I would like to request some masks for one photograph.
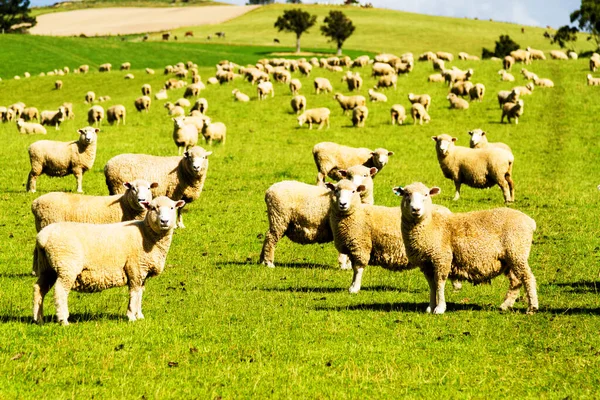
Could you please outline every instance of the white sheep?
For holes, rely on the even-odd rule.
[[[368,91],[369,97],[371,102],[387,102],[387,97],[385,94],[374,91],[376,90],[370,89]]]
[[[408,100],[412,103],[410,104],[418,103],[422,104],[426,111],[428,111],[431,104],[431,96],[427,94],[422,94],[418,95],[411,93],[408,94]]]
[[[109,63],[104,63],[106,64],[101,64],[99,67],[99,72],[110,72],[112,68],[112,65]]]
[[[430,291],[430,301],[426,311],[435,314],[443,314],[446,310],[444,290],[446,279],[465,280],[476,283],[484,283],[501,274],[505,274],[509,280],[509,290],[500,308],[504,310],[511,308],[518,297],[521,285],[524,285],[529,305],[527,313],[534,313],[538,308],[536,282],[528,263],[533,236],[536,226],[535,221],[520,211],[504,208],[463,213],[435,213],[431,198],[441,192],[436,186],[430,189],[421,183],[414,183],[404,188],[398,187],[394,188],[394,192],[401,197],[401,231],[408,259],[413,266],[420,268],[429,283]]]
[[[514,202],[514,184],[512,178],[512,170],[514,162],[514,156],[506,150],[495,148],[489,148],[473,149],[455,145],[456,138],[446,134],[431,137],[436,143],[436,151],[439,164],[445,177],[454,181],[456,190],[453,200],[458,200],[460,196],[460,188],[463,183],[473,188],[487,188],[498,185],[503,192],[505,202]]]
[[[577,53],[573,51],[569,51],[568,53],[568,57],[571,59],[576,60],[578,59],[578,55]]]
[[[587,85],[590,86],[600,86],[600,78],[595,78],[590,74],[588,74],[587,77]]]
[[[342,77],[342,82],[346,82],[349,91],[360,90],[363,84],[363,80],[359,73],[358,72],[354,73],[353,73],[349,71]]]
[[[174,123],[173,130],[173,139],[178,149],[178,155],[197,145],[198,139],[198,131],[197,127],[193,124],[185,124],[185,117],[181,116],[175,118],[171,118]]]
[[[247,95],[239,91],[239,89],[234,89],[232,92],[233,97],[234,95],[234,100],[240,102],[248,102],[250,101],[250,97]]]
[[[274,97],[274,89],[273,84],[269,81],[262,81],[264,82],[260,82],[257,86],[257,91],[259,101],[260,100],[264,100],[267,98],[268,94],[271,94],[271,97]]]
[[[178,117],[185,116],[185,111],[182,107],[178,106],[175,106],[172,102],[168,102],[164,104],[164,106],[168,111],[168,115],[172,117]]]
[[[121,70],[130,70],[131,68],[131,63],[129,62],[125,62],[121,64],[120,69]]]
[[[152,89],[150,84],[143,84],[141,88],[141,92],[143,96],[150,96],[152,92]],[[166,91],[164,91],[165,95],[166,95]],[[157,98],[158,100],[158,96],[156,96]],[[166,98],[166,96],[164,97]],[[162,93],[162,90],[161,91]]]
[[[304,112],[306,110],[306,106],[307,102],[306,97],[301,95],[297,95],[292,98],[291,102],[291,106],[294,112],[298,115],[300,112]]]
[[[437,73],[428,76],[428,82],[432,82],[437,83],[445,82],[445,79],[443,75],[439,73]]]
[[[535,73],[531,72],[524,68],[522,68],[521,71],[522,74],[526,80],[534,80],[538,78],[538,77]]]
[[[206,112],[208,108],[208,103],[207,99],[203,98],[198,98],[190,110],[191,113],[195,110],[199,111],[202,114],[206,114]]]
[[[402,105],[398,104],[394,104],[391,108],[390,113],[391,117],[392,125],[394,125],[398,122],[398,125],[402,125],[406,119],[407,118],[405,109]]]
[[[21,118],[22,118],[26,121],[31,121],[35,120],[40,121],[40,114],[37,108],[35,107],[25,107],[21,113]]]
[[[22,119],[18,119],[16,122],[17,128],[21,134],[47,134],[46,130],[41,124],[37,123],[26,122]]]
[[[174,201],[162,196],[144,204],[148,211],[144,220],[112,224],[92,224],[65,222],[53,224],[43,229],[37,235],[34,255],[33,268],[38,278],[33,290],[33,322],[43,323],[43,300],[50,288],[54,285],[57,320],[63,325],[68,325],[68,295],[71,290],[89,292],[99,291],[109,288],[128,285],[129,289],[129,304],[127,314],[130,321],[143,319],[142,308],[142,295],[146,278],[158,275],[163,272],[175,225],[176,214],[185,204],[184,200]]]
[[[530,53],[531,57],[531,59],[536,60],[546,60],[546,57],[543,51],[541,50],[532,49],[531,47],[527,47],[526,50],[527,51]]]
[[[127,124],[126,123],[126,109],[124,105],[114,105],[107,109],[106,114],[107,121],[111,126],[116,122],[118,126],[122,120],[123,125]]]
[[[551,57],[556,60],[568,60],[569,58],[563,51],[557,50],[552,50],[550,53]]]
[[[318,77],[314,79],[314,83],[313,84],[315,89],[315,93],[318,94],[323,91],[329,93],[333,91],[332,85],[328,79],[320,77]]]
[[[451,62],[452,62],[454,57],[453,56],[451,53],[440,51],[436,52],[437,59],[445,60]]]
[[[386,88],[393,87],[395,91],[397,87],[397,82],[398,76],[396,74],[392,74],[388,75],[380,76],[375,86],[375,88]]]
[[[450,93],[453,93],[458,96],[462,96],[464,97],[469,96],[470,92],[474,86],[473,82],[467,81],[460,81],[453,84],[450,90]]]
[[[465,100],[461,98],[460,98],[453,93],[451,93],[446,97],[448,101],[449,99],[449,108],[452,109],[468,109],[469,107],[469,103]]]
[[[413,119],[413,125],[416,125],[417,121],[418,121],[421,126],[425,120],[425,123],[429,123],[431,119],[428,113],[425,109],[422,104],[418,103],[414,103],[411,107],[411,115]]]
[[[510,56],[514,58],[515,62],[520,62],[526,64],[531,64],[531,54],[529,51],[520,49],[519,50],[515,50],[510,52]]]
[[[99,125],[104,118],[105,113],[103,107],[102,107],[98,105],[93,105],[88,111],[88,123],[91,125],[99,126]]]
[[[345,116],[349,110],[350,111],[359,106],[366,106],[366,101],[365,97],[360,95],[350,96],[345,96],[340,93],[336,93],[333,99],[337,100],[341,107]]]
[[[55,90],[61,90],[63,87],[63,81],[61,80],[56,80],[55,83]]]
[[[141,96],[134,101],[134,105],[137,111],[139,112],[146,111],[147,114],[151,105],[151,98],[148,96]]]
[[[503,69],[498,71],[498,75],[500,75],[501,81],[514,81],[515,79],[513,75],[506,71],[506,70]]]
[[[28,150],[31,166],[31,170],[28,177],[27,187],[27,191],[32,193],[36,191],[36,185],[37,177],[43,174],[53,177],[60,177],[72,174],[75,176],[77,183],[77,192],[82,192],[82,178],[84,173],[93,167],[96,155],[97,139],[98,128],[87,127],[79,130],[79,140],[68,142],[63,142],[44,140],[35,142],[30,145]]]
[[[480,129],[475,129],[467,133],[470,135],[470,148],[482,148],[489,147],[498,148],[506,150],[512,154],[512,151],[510,147],[504,143],[500,142],[488,142],[487,133]]]
[[[96,96],[95,92],[91,91],[88,91],[85,96],[85,103],[89,103],[87,104],[93,103],[96,97]]]
[[[126,80],[133,80],[135,78],[133,74],[129,73],[125,75],[124,78]]]
[[[535,85],[539,87],[552,88],[554,87],[554,84],[552,80],[545,78],[539,78],[535,77],[534,80]]]
[[[523,86],[517,86],[512,89],[517,91],[519,91],[518,92],[520,96],[525,95],[531,95],[534,90],[535,86],[536,85],[532,82],[529,82],[527,85]]]
[[[589,67],[591,72],[596,72],[597,69],[600,68],[600,57],[591,57],[589,63]]]
[[[358,127],[364,127],[369,113],[368,108],[365,106],[358,106],[353,109],[352,118],[352,120],[353,126]]]
[[[60,106],[57,111],[52,111],[46,110],[42,111],[40,121],[41,125],[51,125],[55,126],[55,130],[59,130],[59,127],[66,117],[66,110],[64,106]]]
[[[291,79],[289,83],[290,91],[291,91],[293,95],[297,95],[302,87],[302,83],[297,79]]]
[[[326,123],[328,130],[330,126],[330,109],[322,107],[324,108],[307,109],[296,118],[301,128],[304,123],[308,122],[310,131],[314,122],[319,124],[319,131]]]
[[[208,145],[212,145],[213,141],[219,142],[224,145],[226,141],[226,126],[222,122],[218,122],[214,123],[207,119],[204,124],[202,132],[203,137],[204,136],[205,140]]]
[[[155,73],[154,69],[149,68],[145,68],[145,72],[150,75],[154,75]]]
[[[507,103],[508,102],[515,103],[518,101],[519,97],[519,90],[517,89],[513,89],[510,91],[506,91],[506,90],[498,92],[497,98],[498,98],[499,107],[502,108],[503,104]]]
[[[521,99],[514,103],[507,102],[503,104],[501,120],[501,124],[504,122],[504,118],[506,115],[509,125],[511,121],[511,117],[515,119],[515,124],[518,124],[519,117],[523,114],[524,108],[524,101]]]
[[[469,91],[470,100],[472,101],[476,100],[480,102],[482,102],[485,95],[485,86],[480,83],[476,83]]]

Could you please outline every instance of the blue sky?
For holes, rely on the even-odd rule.
[[[581,0],[369,0],[374,6],[379,7],[427,14],[457,17],[464,17],[486,19],[493,18],[494,20],[512,22],[527,25],[544,26],[549,25],[555,28],[569,23],[569,14],[581,4]],[[57,0],[31,0],[31,6],[37,6],[54,4]],[[240,5],[245,4],[246,0],[219,0]],[[340,4],[341,0],[319,1],[331,4]],[[316,0],[305,0],[305,3],[314,3]]]

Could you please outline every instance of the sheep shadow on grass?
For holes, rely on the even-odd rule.
[[[89,312],[83,313],[74,313],[69,315],[69,323],[74,324],[106,320],[127,322],[128,320],[125,315],[102,312],[97,313]],[[25,316],[11,315],[0,315],[0,323],[6,323],[15,322],[29,324],[34,324],[32,315]],[[57,324],[56,316],[54,314],[44,315],[44,324]]]
[[[562,290],[567,291],[571,293],[583,294],[588,293],[596,293],[600,292],[600,282],[594,281],[579,281],[577,282],[569,282],[553,283],[541,284],[544,286],[552,288],[553,287],[557,287]]]
[[[425,313],[428,303],[423,302],[419,303],[405,302],[396,302],[392,303],[382,303],[360,304],[343,307],[316,307],[316,311],[352,311],[403,312],[410,312]],[[475,311],[486,310],[488,309],[476,304],[466,304],[447,302],[447,312],[464,311]]]
[[[302,293],[342,293],[347,294],[347,287],[338,288],[328,287],[272,287],[270,288],[257,288],[256,290],[271,292],[289,292],[293,293],[297,292]],[[413,294],[426,292],[427,289],[420,290],[416,289],[409,289],[409,290],[387,285],[376,285],[372,286],[365,286],[361,287],[361,291],[370,292],[385,292],[408,293],[413,293]]]
[[[321,269],[333,269],[337,268],[332,265],[304,262],[291,262],[287,263],[277,263],[274,269],[291,268]],[[262,267],[267,269],[271,269],[253,260],[247,261],[230,261],[216,262],[216,266],[245,265],[250,265],[256,267]]]

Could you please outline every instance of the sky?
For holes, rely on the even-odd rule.
[[[367,0],[377,7],[434,15],[486,19],[492,18],[497,21],[511,22],[526,25],[540,26],[544,27],[548,25],[555,28],[569,23],[569,14],[580,6],[582,0]],[[57,0],[31,0],[31,6],[41,6],[54,4]],[[247,0],[219,0],[225,2],[241,5],[245,4]],[[321,1],[318,3],[341,4],[342,0]],[[304,0],[305,3],[314,3],[316,0]]]

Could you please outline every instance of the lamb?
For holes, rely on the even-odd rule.
[[[205,114],[208,108],[208,103],[206,99],[204,98],[198,98],[190,110],[191,112],[195,110],[198,110],[201,114]]]
[[[307,102],[306,97],[301,95],[297,95],[292,98],[291,102],[291,106],[293,110],[296,114],[297,116],[300,112],[304,112],[306,110],[306,106]]]
[[[38,278],[33,291],[33,320],[37,323],[43,323],[43,298],[54,284],[55,287],[56,314],[59,324],[69,325],[68,296],[71,290],[87,292],[101,291],[108,288],[129,285],[129,304],[127,314],[130,322],[144,318],[141,307],[145,281],[148,277],[158,275],[163,272],[175,225],[176,212],[184,206],[185,200],[174,201],[164,196],[142,204],[148,210],[144,221],[135,221],[112,224],[91,224],[68,222],[63,222],[50,225],[38,233],[34,253],[33,268]]]
[[[61,80],[56,80],[55,83],[55,90],[61,90],[63,87],[63,81]]]
[[[461,81],[453,84],[450,90],[450,93],[453,93],[458,96],[469,96],[470,92],[474,86],[472,82],[468,81]]]
[[[37,108],[35,107],[25,107],[21,113],[21,118],[22,118],[26,121],[30,121],[35,120],[40,121],[40,114]]]
[[[587,77],[587,85],[590,86],[600,86],[600,78],[595,78],[590,74],[588,74]]]
[[[114,105],[107,109],[106,115],[108,123],[112,125],[116,122],[118,126],[122,120],[124,126],[126,123],[126,109],[124,105]]]
[[[510,91],[500,91],[497,96],[500,109],[503,105],[504,104],[508,102],[515,103],[518,101],[519,97],[519,90],[517,89],[513,89]]]
[[[135,78],[133,74],[129,73],[125,75],[124,78],[124,79],[129,80],[133,80]]]
[[[337,100],[341,107],[345,116],[348,111],[352,110],[357,107],[366,105],[366,101],[365,97],[360,95],[350,96],[345,96],[340,93],[336,93],[333,99]]]
[[[476,83],[469,91],[470,100],[472,101],[476,100],[480,102],[482,102],[485,94],[485,86],[480,83]]]
[[[295,95],[299,94],[299,92],[302,86],[300,80],[296,79],[292,79],[289,83],[290,91],[291,91],[293,95]]]
[[[46,130],[42,125],[38,123],[34,123],[26,122],[22,119],[18,119],[16,122],[17,128],[21,134],[47,134]]]
[[[374,91],[373,89],[369,89],[368,92],[371,102],[387,102],[387,97],[385,94]]]
[[[99,126],[101,122],[104,118],[104,111],[103,107],[98,105],[93,105],[88,111],[88,122],[90,125],[94,125],[97,127]]]
[[[369,114],[368,108],[365,106],[358,106],[353,109],[352,120],[352,122],[354,127],[363,127],[365,126],[365,122],[368,117],[368,112]]]
[[[327,243],[333,241],[333,236],[329,223],[329,211],[330,207],[329,190],[322,186],[317,186],[295,181],[283,181],[271,185],[265,194],[265,200],[269,222],[269,229],[266,233],[259,261],[258,262],[274,269],[274,258],[275,248],[278,242],[283,236],[287,236],[292,242],[304,245],[306,244]],[[343,170],[346,178],[365,186],[366,190],[361,193],[361,200],[366,203],[373,204],[372,190],[373,186],[372,176],[377,172],[377,168],[368,168],[361,165]],[[345,257],[341,255],[338,259],[341,269],[349,269]]]
[[[425,120],[425,123],[429,123],[431,119],[428,113],[425,109],[422,104],[418,103],[414,103],[411,107],[411,115],[413,119],[413,125],[416,125],[417,121],[418,121],[421,126]]]
[[[534,49],[530,48],[532,47],[527,47],[526,50],[530,53],[532,61],[533,60],[546,60],[546,57],[543,51]]]
[[[95,98],[96,98],[96,94],[92,91],[88,91],[85,96],[85,103],[89,104],[94,102]]]
[[[27,191],[32,193],[36,191],[36,185],[37,177],[43,174],[53,177],[61,177],[72,174],[75,175],[77,183],[77,192],[82,193],[82,178],[84,173],[93,167],[96,154],[98,128],[86,127],[78,130],[80,136],[78,140],[69,142],[63,142],[44,140],[35,142],[30,145],[28,150],[31,166],[27,184]]]
[[[297,120],[301,128],[304,124],[304,123],[308,122],[310,131],[314,122],[319,124],[319,130],[321,130],[326,123],[328,130],[330,126],[330,110],[327,108],[316,108],[314,109],[308,109],[298,116]]]
[[[567,55],[563,52],[559,50],[552,50],[550,53],[551,57],[556,60],[567,60],[569,59]]]
[[[238,101],[239,102],[249,102],[250,100],[249,96],[241,92],[237,89],[234,89],[232,92],[233,97],[234,95],[234,100]]]
[[[178,117],[183,116],[185,115],[185,111],[182,107],[178,106],[175,106],[172,102],[168,102],[164,104],[164,106],[168,111],[168,115],[174,117]]]
[[[322,142],[315,145],[312,151],[314,160],[318,171],[317,178],[317,185],[323,185],[327,176],[334,180],[339,180],[345,177],[339,172],[356,165],[362,165],[368,168],[376,167],[377,171],[373,175],[383,169],[387,164],[390,158],[394,153],[383,148],[378,148],[374,150],[366,148],[357,148],[346,146],[331,142]]]
[[[55,130],[59,130],[60,125],[65,119],[66,110],[64,106],[60,106],[57,111],[52,111],[46,110],[42,111],[40,121],[41,125],[55,125]]]
[[[112,68],[112,65],[109,63],[104,63],[106,64],[101,64],[99,67],[99,72],[110,72]]]
[[[208,145],[212,145],[213,141],[221,142],[224,146],[226,139],[226,125],[220,122],[212,123],[209,119],[205,121],[204,126],[202,132],[203,137],[204,135],[205,140]]]
[[[130,70],[131,68],[131,63],[129,62],[124,62],[126,63],[122,63],[120,67],[120,70]]]
[[[453,61],[453,56],[451,53],[440,51],[436,52],[437,59],[445,60],[451,62]]]
[[[450,105],[449,106],[450,109],[468,109],[469,107],[469,103],[465,100],[461,98],[460,98],[453,93],[449,93],[447,97],[449,101]]]
[[[397,87],[397,80],[398,76],[395,74],[391,74],[389,75],[380,76],[375,86],[375,88],[386,88],[393,87],[395,91]]]
[[[428,81],[428,82],[432,82],[436,83],[445,82],[445,79],[443,75],[438,73],[430,75],[429,74]]]
[[[505,203],[514,202],[515,197],[512,170],[514,162],[514,155],[502,149],[492,148],[473,149],[455,145],[456,138],[446,134],[431,137],[436,143],[436,151],[439,164],[445,177],[454,181],[456,191],[453,200],[458,200],[460,196],[460,188],[463,183],[474,188],[487,188],[498,185],[503,192]]]
[[[509,71],[510,71],[515,63],[515,59],[512,56],[508,55],[504,57],[503,62],[503,66],[504,70]]]
[[[52,192],[41,196],[34,200],[31,207],[35,222],[37,232],[50,224],[60,222],[76,222],[102,224],[121,222],[133,220],[142,220],[147,212],[142,203],[152,201],[151,188],[156,188],[158,184],[139,179],[132,182],[123,183],[127,190],[122,194],[110,196],[95,196],[57,192]]]
[[[503,69],[498,71],[498,75],[500,75],[501,81],[513,81],[515,80],[514,76],[506,71],[506,70]]]
[[[520,50],[515,50],[509,53],[514,58],[515,62],[520,62],[526,64],[531,64],[531,53],[525,50],[519,49]]]
[[[271,97],[274,97],[274,88],[272,83],[268,81],[263,81],[265,82],[262,82],[257,85],[257,89],[258,99],[260,100],[264,100],[267,98],[268,94],[271,94]]]
[[[470,148],[484,148],[489,147],[498,148],[506,150],[512,154],[512,151],[510,147],[504,143],[500,142],[496,142],[492,143],[488,141],[486,133],[480,129],[476,129],[468,132],[471,137],[470,142]]]
[[[186,124],[183,117],[179,116],[181,117],[173,118],[172,119],[174,123],[173,138],[175,143],[178,148],[178,155],[181,155],[182,151],[187,151],[191,148],[197,145],[198,139],[198,130],[196,126],[192,124]]]
[[[521,71],[522,74],[526,80],[533,80],[538,79],[537,75],[535,73],[531,72],[524,68],[522,68]]]
[[[518,124],[518,119],[523,113],[524,107],[524,103],[522,99],[519,99],[516,104],[508,102],[503,104],[501,120],[501,124],[504,122],[504,118],[506,115],[509,125],[511,121],[511,117],[515,119],[515,124]]]
[[[554,87],[554,84],[552,80],[545,78],[539,78],[535,77],[534,81],[535,85],[539,87],[552,88]]]
[[[148,96],[141,96],[135,100],[134,105],[137,111],[139,112],[146,111],[147,114],[151,105],[151,98]]]
[[[197,146],[185,152],[183,156],[164,157],[141,154],[121,154],[110,159],[105,166],[104,172],[110,195],[119,194],[125,192],[124,183],[133,181],[137,179],[145,179],[150,182],[157,182],[158,186],[152,191],[153,197],[166,196],[176,201],[182,199],[188,204],[199,198],[203,188],[207,173],[208,165],[208,157],[213,153]],[[177,224],[178,228],[185,228],[180,210],[179,209]]]
[[[591,72],[596,72],[597,69],[600,68],[600,58],[596,58],[592,57],[589,62],[589,67]]]
[[[320,77],[316,77],[318,78],[315,78],[314,83],[315,93],[318,94],[322,91],[329,93],[333,91],[332,85],[328,79]]]
[[[401,126],[406,119],[406,113],[405,109],[402,105],[398,104],[396,104],[391,107],[390,113],[391,115],[392,125],[394,125],[397,123]]]
[[[143,96],[150,96],[152,91],[151,85],[149,84],[143,84],[141,88],[141,92]],[[166,95],[166,90],[165,93]]]
[[[519,294],[520,287],[524,284],[529,305],[527,312],[534,313],[538,308],[536,282],[528,263],[533,236],[536,226],[535,221],[520,211],[504,208],[463,213],[434,213],[431,197],[440,193],[440,189],[436,187],[430,189],[421,183],[414,183],[403,188],[399,187],[394,188],[394,192],[401,197],[401,231],[409,262],[423,272],[429,284],[430,290],[430,300],[426,313],[443,314],[446,310],[444,291],[446,279],[465,280],[476,283],[488,282],[493,278],[503,273],[509,278],[509,290],[500,308],[506,310],[512,307]]]

